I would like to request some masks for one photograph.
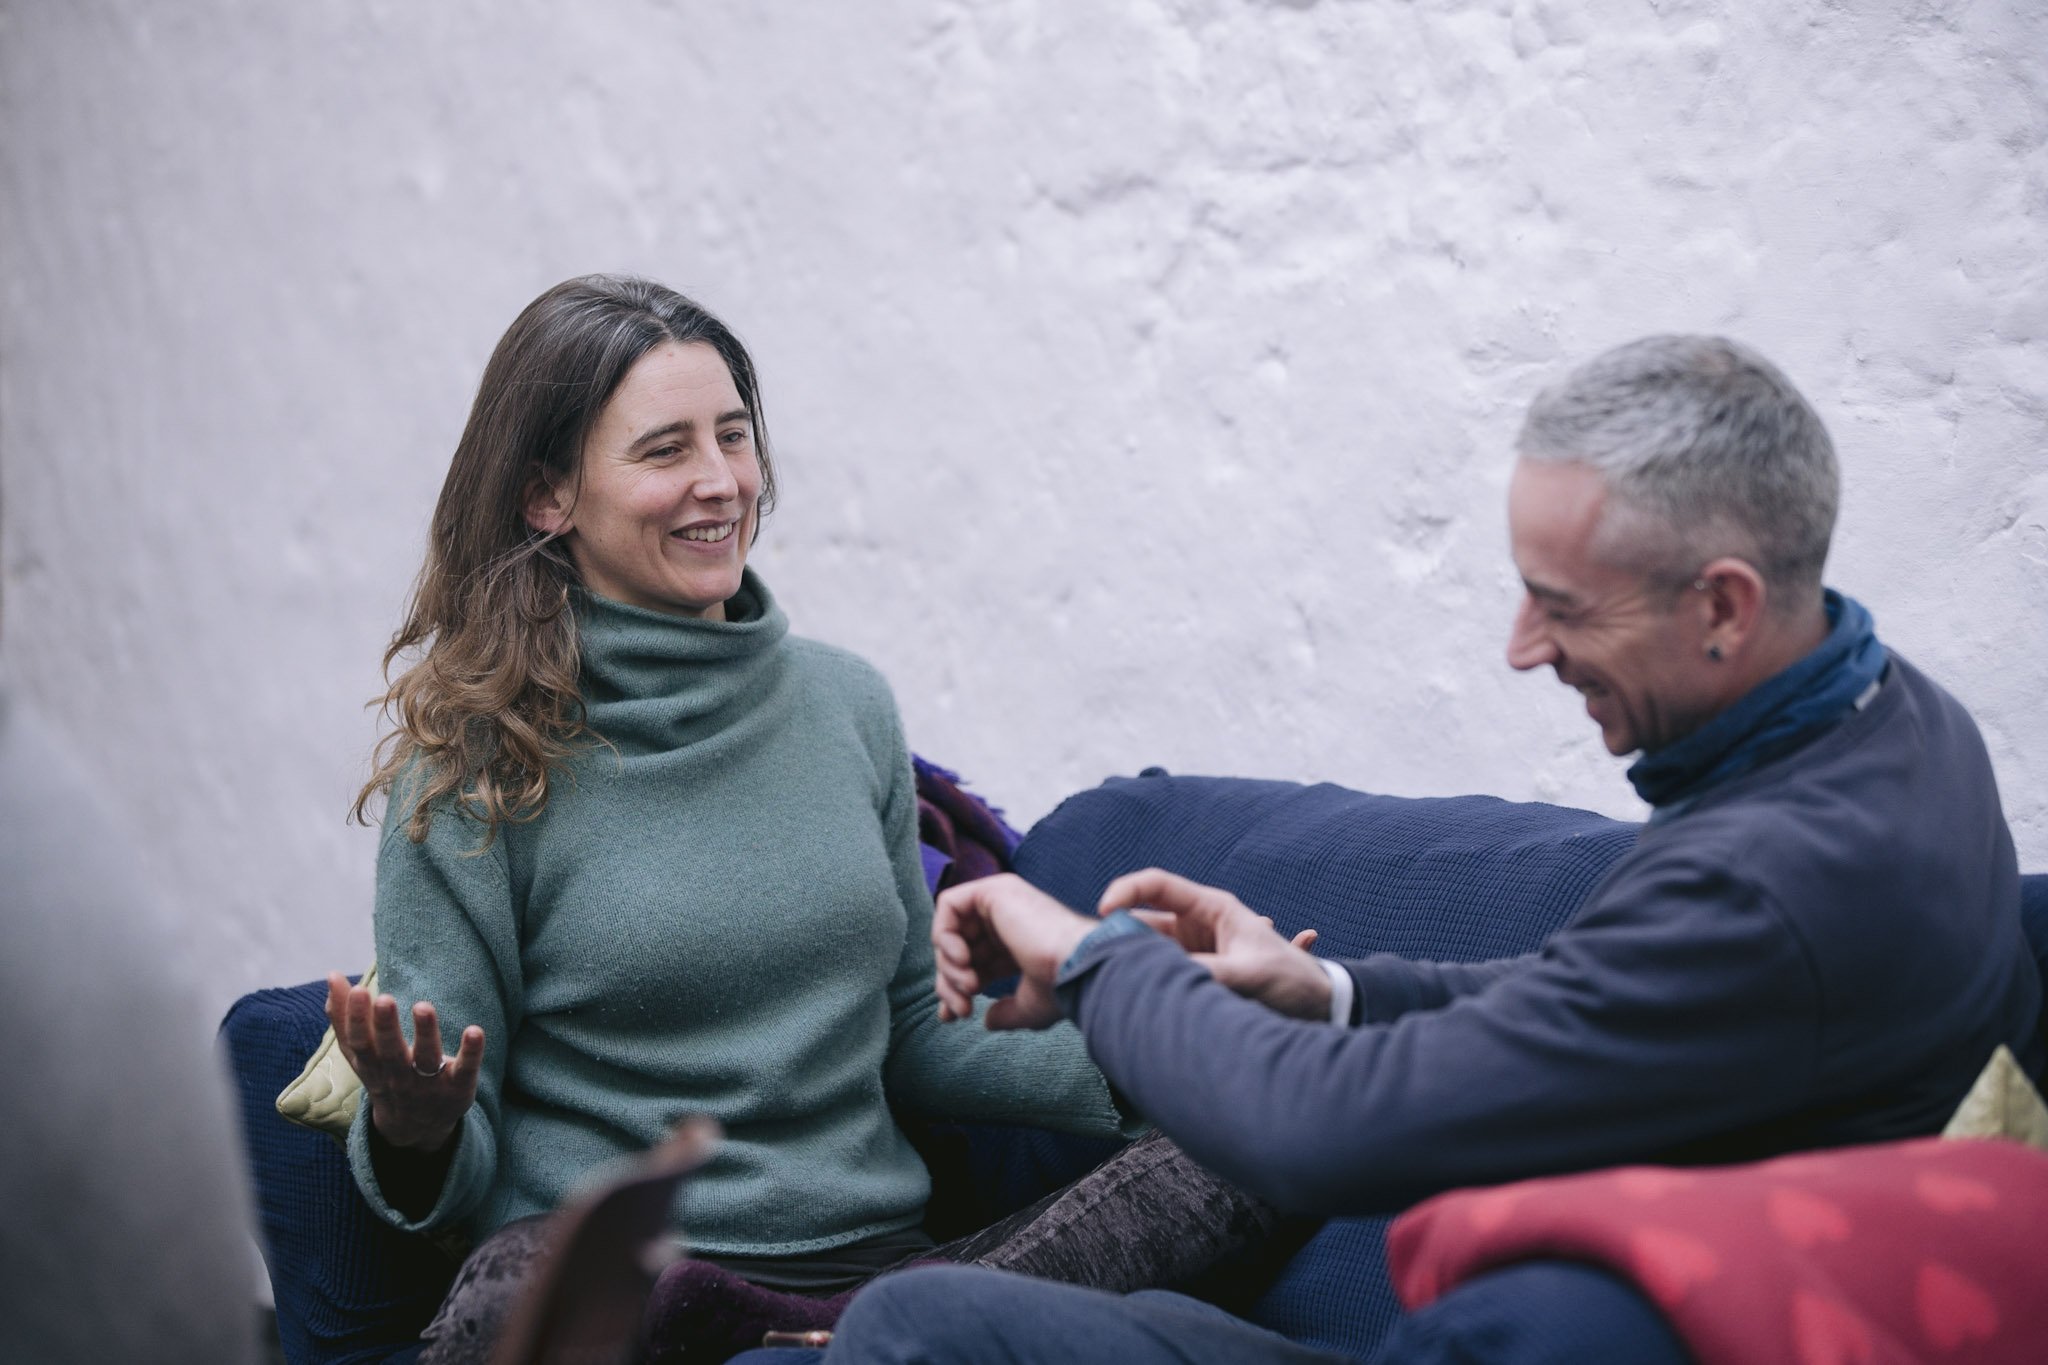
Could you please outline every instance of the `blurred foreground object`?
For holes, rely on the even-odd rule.
[[[627,1359],[638,1341],[645,1304],[657,1276],[670,1257],[667,1235],[670,1211],[679,1182],[708,1158],[720,1135],[717,1123],[704,1119],[686,1120],[665,1143],[631,1162],[626,1173],[570,1203],[550,1218],[550,1246],[530,1297],[524,1301],[493,1356],[493,1365],[617,1365]]]
[[[49,733],[0,689],[0,1040],[0,1090],[7,1107],[0,1125],[0,1206],[8,1210],[0,1252],[0,1360],[52,1364],[122,1361],[236,1365],[256,1359],[256,1271],[239,1146],[230,1131],[224,1078],[210,1048],[212,1021],[178,968],[175,944],[128,859],[129,845]]]

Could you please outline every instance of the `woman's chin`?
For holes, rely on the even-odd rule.
[[[729,574],[696,576],[686,583],[676,585],[669,599],[674,604],[670,609],[680,614],[701,618],[719,613],[725,602],[738,592],[741,582],[741,571],[736,565]]]

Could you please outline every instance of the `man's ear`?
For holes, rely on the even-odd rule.
[[[1731,556],[1715,559],[1701,568],[1695,585],[1700,592],[1707,641],[1722,652],[1713,657],[1735,656],[1762,628],[1769,603],[1767,586],[1758,570],[1745,560]]]
[[[531,528],[545,535],[558,536],[567,534],[572,528],[571,514],[573,502],[566,489],[559,483],[550,480],[537,470],[530,480],[523,496],[523,515]]]

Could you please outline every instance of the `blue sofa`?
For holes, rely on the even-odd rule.
[[[1029,831],[1014,854],[1019,873],[1073,906],[1091,906],[1114,875],[1151,864],[1232,889],[1288,933],[1313,926],[1321,953],[1350,957],[1381,949],[1442,960],[1480,960],[1530,950],[1566,921],[1635,836],[1637,827],[1578,810],[1477,797],[1410,799],[1283,782],[1173,777],[1153,770],[1076,794]],[[407,1361],[454,1268],[441,1250],[376,1221],[356,1191],[336,1143],[278,1119],[271,1102],[309,1056],[324,1026],[321,986],[313,984],[245,996],[222,1026],[237,1078],[285,1356],[294,1363]],[[1367,1358],[1398,1315],[1384,1264],[1385,1219],[1338,1219],[1326,1225],[1253,1302],[1248,1317],[1298,1340]],[[969,1225],[1021,1206],[1101,1160],[1105,1147],[1034,1131],[939,1125],[914,1133],[935,1172],[934,1218]],[[2048,962],[2048,875],[2024,878],[2024,911],[2038,955]]]

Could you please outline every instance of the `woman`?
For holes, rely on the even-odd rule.
[[[411,611],[385,658],[419,652],[386,695],[397,724],[356,807],[387,797],[376,889],[376,943],[386,997],[330,979],[330,1017],[366,1091],[348,1145],[356,1180],[381,1217],[415,1232],[467,1229],[485,1238],[429,1334],[427,1361],[482,1358],[503,1293],[531,1252],[531,1225],[594,1166],[652,1145],[686,1114],[710,1114],[727,1133],[715,1159],[689,1181],[676,1213],[697,1258],[737,1272],[722,1283],[831,1294],[932,1246],[919,1227],[929,1179],[889,1108],[1112,1135],[1124,1122],[1072,1030],[1021,1037],[939,1024],[910,760],[886,683],[855,656],[787,635],[785,616],[745,560],[775,493],[753,364],[732,332],[688,299],[646,281],[591,276],[551,288],[522,312],[492,354],[441,494]],[[769,1296],[740,1307],[734,1345],[757,1336]],[[442,1022],[461,1030],[453,1057],[443,1055]]]

